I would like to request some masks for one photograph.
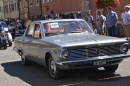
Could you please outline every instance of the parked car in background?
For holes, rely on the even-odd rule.
[[[26,29],[19,29],[15,30],[15,37],[22,36],[24,33]]]
[[[1,23],[1,24],[4,30],[4,37],[6,40],[6,44],[10,46],[11,48],[13,40],[11,33],[10,34],[9,29],[6,23],[4,22]]]
[[[127,40],[120,38],[113,37],[100,35],[94,33],[93,31],[84,20],[80,19],[62,19],[58,20],[52,20],[34,21],[30,23],[23,36],[20,37],[16,37],[14,41],[14,50],[16,50],[21,57],[21,58],[23,65],[29,65],[30,61],[33,61],[42,65],[46,66],[49,71],[50,75],[53,79],[60,79],[64,75],[62,70],[69,70],[83,68],[93,68],[104,67],[105,70],[113,73],[117,70],[119,63],[123,61],[123,59],[130,57],[130,55],[128,52],[129,49]]]
[[[16,28],[14,23],[11,23],[8,25],[9,31],[13,37],[14,35],[15,37],[15,32]]]

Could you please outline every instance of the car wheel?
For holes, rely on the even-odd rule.
[[[7,45],[6,41],[3,41],[3,45],[4,49],[7,49]]]
[[[50,57],[49,60],[48,65],[48,69],[50,74],[53,79],[57,80],[62,78],[63,76],[63,74],[61,73],[63,73],[56,65],[52,57]]]
[[[25,66],[28,66],[30,63],[30,61],[26,58],[24,54],[22,54],[21,57],[22,64]]]
[[[9,42],[9,47],[13,46],[12,45],[12,42]]]
[[[109,72],[115,72],[117,69],[119,64],[115,65],[104,67],[105,70]]]

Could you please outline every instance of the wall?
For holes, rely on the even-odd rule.
[[[81,0],[57,0],[53,2],[51,1],[47,3],[43,3],[43,0],[42,0],[41,4],[42,2],[42,14],[45,15],[49,15],[51,10],[54,10],[56,14],[57,13],[63,13],[72,12],[81,11],[82,7],[81,9]],[[48,6],[49,8],[48,12],[47,10],[46,12],[46,7],[43,6]]]
[[[34,17],[30,19],[34,20],[39,16],[37,15],[41,15],[41,3],[38,4],[40,5],[36,5],[36,0],[32,0],[32,7],[29,6],[29,13],[31,18],[32,16]],[[42,1],[44,0],[41,0]],[[39,1],[40,1],[40,0],[39,0]]]
[[[1,0],[0,1],[1,10],[0,15],[0,19],[3,19],[4,21],[4,12],[3,1]]]
[[[11,18],[11,16],[9,4],[10,4],[10,0],[4,0],[4,9],[6,4],[7,6],[8,4],[8,12],[6,13],[5,11],[5,18]]]

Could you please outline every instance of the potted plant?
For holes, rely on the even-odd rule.
[[[99,10],[100,9],[110,6],[116,8],[120,5],[120,1],[118,0],[97,0],[96,2],[96,6]]]

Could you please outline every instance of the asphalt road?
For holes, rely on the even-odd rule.
[[[118,69],[115,74],[111,74],[108,72],[104,71],[104,68],[96,69],[77,70],[70,71],[66,71],[65,77],[63,79],[59,80],[53,80],[49,75],[45,67],[42,66],[37,64],[33,63],[29,66],[26,67],[22,65],[22,64],[20,60],[20,56],[14,51],[13,51],[12,47],[8,47],[8,49],[6,50],[0,50],[0,86],[130,86],[130,58],[128,59],[126,59],[120,64]]]

